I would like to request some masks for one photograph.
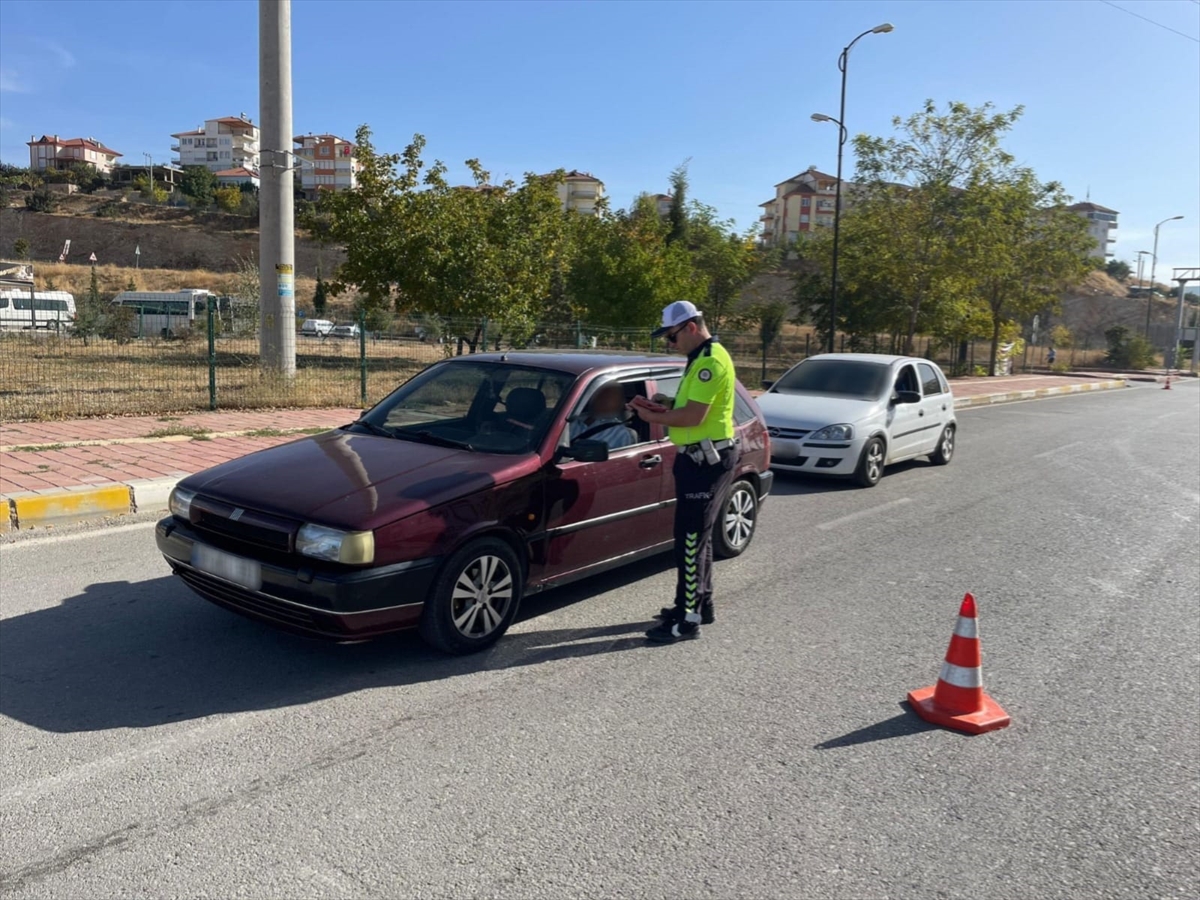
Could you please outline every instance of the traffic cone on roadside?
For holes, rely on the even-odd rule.
[[[908,701],[921,718],[934,724],[974,734],[1005,728],[1011,721],[1009,715],[982,689],[981,654],[975,598],[968,592],[962,602],[958,619],[936,685],[909,692]]]
[[[1166,376],[1164,386],[1164,390],[1171,390],[1171,377],[1169,373]]]

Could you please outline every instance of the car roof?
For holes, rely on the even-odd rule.
[[[454,357],[449,361],[492,362],[507,362],[512,364],[554,369],[579,376],[590,371],[620,367],[654,366],[660,367],[682,366],[685,360],[679,356],[631,351],[591,350],[523,350],[519,351],[478,353],[460,357]]]
[[[867,362],[886,365],[893,365],[904,362],[933,362],[923,358],[885,354],[863,353],[827,353],[813,356],[808,358],[813,360],[824,359],[833,359],[851,361]]]

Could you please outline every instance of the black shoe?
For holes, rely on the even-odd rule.
[[[674,621],[679,614],[676,606],[662,608],[656,617],[664,622]],[[707,625],[715,623],[715,614],[712,606],[705,606],[701,608],[701,623]]]
[[[674,643],[679,641],[699,638],[701,633],[699,625],[695,623],[664,621],[646,632],[646,638],[652,642],[666,644]]]

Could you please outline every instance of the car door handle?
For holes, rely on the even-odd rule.
[[[639,462],[639,467],[648,469],[660,465],[662,461],[662,457],[658,455],[645,457]]]
[[[923,410],[919,410],[918,414],[919,416],[923,416],[925,415],[925,411]]]

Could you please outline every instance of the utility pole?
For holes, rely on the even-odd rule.
[[[260,353],[263,369],[291,378],[295,373],[294,214],[291,150],[293,141],[292,120],[291,33],[290,0],[259,0],[260,92]]]

